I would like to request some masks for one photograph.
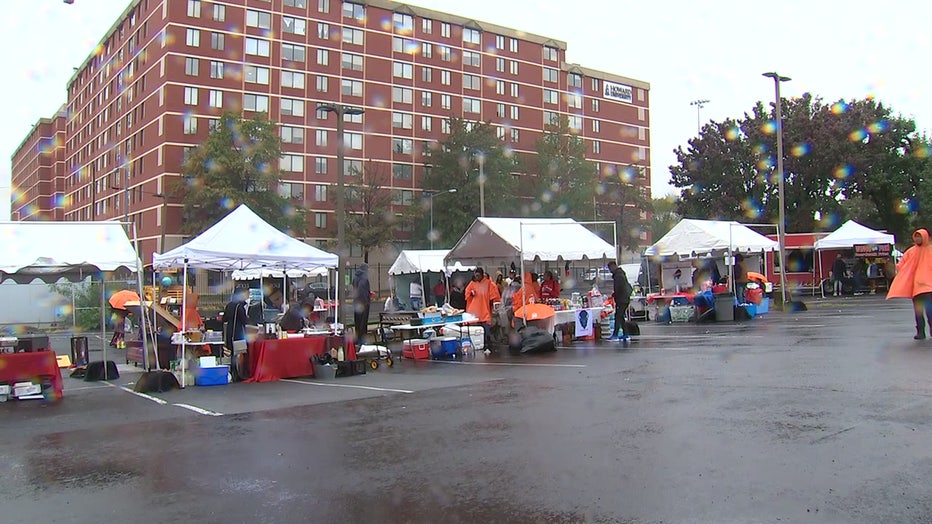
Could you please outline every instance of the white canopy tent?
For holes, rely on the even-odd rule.
[[[0,222],[0,241],[4,246],[5,252],[0,264],[0,277],[22,283],[40,279],[45,282],[53,282],[62,278],[77,281],[101,271],[128,270],[137,274],[137,293],[142,297],[142,264],[124,229],[125,224],[118,222],[72,222],[24,221],[20,222]],[[101,282],[101,339],[105,341],[105,322],[106,298],[102,277]],[[147,360],[148,346],[146,339],[145,322],[143,322],[143,350]],[[107,346],[105,342],[103,347],[104,373],[105,381],[107,370],[106,359]]]
[[[654,244],[645,250],[645,256],[679,256],[689,258],[711,254],[717,255],[729,252],[757,252],[778,250],[778,243],[736,221],[724,221],[689,219],[683,219]]]
[[[852,248],[855,244],[894,244],[895,240],[894,235],[871,229],[852,220],[848,220],[835,231],[824,237],[816,241],[814,245],[815,250],[836,249]]]
[[[236,209],[192,240],[166,253],[153,255],[154,270],[183,269],[183,308],[186,308],[187,288],[187,268],[192,267],[216,270],[278,270],[282,271],[295,270],[310,271],[338,267],[338,256],[321,250],[289,236],[270,225],[242,203]],[[186,330],[183,314],[181,330]],[[184,368],[182,384],[184,388]]]
[[[444,262],[446,257],[450,250],[445,249],[441,250],[405,250],[401,251],[393,264],[387,272],[391,275],[398,275],[428,272],[441,273],[448,275],[456,271],[466,271],[474,269],[475,266],[469,265],[465,266],[457,262],[451,265],[446,265]]]

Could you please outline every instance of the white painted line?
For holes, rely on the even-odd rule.
[[[389,388],[384,388],[369,386],[342,384],[336,384],[321,382],[313,382],[290,379],[281,379],[282,382],[296,383],[308,385],[330,387],[338,387],[369,390],[388,392],[406,393],[407,394],[413,393],[415,391]]]
[[[539,367],[552,367],[575,368],[583,368],[588,367],[585,365],[563,364],[552,364],[530,363],[513,363],[491,362],[471,362],[459,361],[437,360],[429,360],[429,362],[452,364],[473,365],[505,366],[516,366]]]
[[[176,403],[172,405],[174,406],[183,408],[194,412],[202,415],[213,416],[223,416],[222,413],[212,411],[201,408],[187,404],[180,403]]]
[[[140,397],[158,403],[156,404],[165,405],[167,404],[167,402],[159,398],[148,395],[144,393],[136,392],[131,389],[124,386],[119,386],[119,389]],[[112,387],[117,387],[116,385]]]

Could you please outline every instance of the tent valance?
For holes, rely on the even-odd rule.
[[[778,243],[735,221],[723,221],[688,219],[682,219],[665,235],[645,251],[646,256],[694,256],[694,254],[721,254],[730,250],[734,252],[778,251]]]
[[[814,246],[816,250],[850,248],[857,244],[894,244],[895,240],[894,235],[885,233],[871,229],[852,220],[848,220],[835,231],[815,242]]]
[[[442,249],[444,250],[403,250],[398,256],[393,264],[388,271],[389,275],[394,275],[411,274],[424,272],[433,273],[443,272],[448,275],[456,271],[468,271],[474,269],[475,266],[467,266],[457,263],[450,265],[445,265],[444,260],[450,250]]]
[[[445,258],[447,265],[458,263],[465,265],[474,265],[480,263],[508,263],[516,260],[533,261],[545,261],[599,259],[615,260],[615,248],[583,225],[572,219],[546,218],[497,218],[481,217],[476,219],[463,236],[449,252]]]

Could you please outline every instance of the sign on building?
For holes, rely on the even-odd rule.
[[[603,81],[603,97],[629,103],[633,103],[633,88],[630,86]]]

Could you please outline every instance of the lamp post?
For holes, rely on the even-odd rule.
[[[785,245],[785,204],[783,158],[782,128],[782,103],[780,91],[780,83],[792,80],[791,78],[779,75],[775,72],[768,72],[761,75],[773,79],[775,87],[775,106],[777,145],[777,169],[779,210],[778,233],[778,244],[781,270],[780,274],[781,292],[783,303],[787,303],[786,276],[785,278],[786,269],[784,253]]]
[[[710,102],[708,99],[698,99],[690,102],[690,105],[697,106],[697,132],[701,133],[701,115],[700,117],[701,110],[704,106],[706,104]]]
[[[434,231],[433,210],[433,200],[437,195],[456,193],[458,189],[453,188],[448,190],[440,192],[426,193],[429,199],[430,211],[430,227],[428,235],[430,242],[430,249],[433,250],[434,248],[434,239],[435,235]]]
[[[484,186],[485,181],[484,166],[485,156],[484,152],[477,152],[477,157],[479,164],[479,179],[478,177],[480,192],[480,217],[485,217],[485,211]]]
[[[344,115],[360,115],[364,113],[364,109],[333,103],[323,103],[317,105],[317,110],[336,114],[337,118],[336,132],[337,136],[337,200],[336,205],[337,239],[338,268],[341,273],[345,270],[344,265],[346,261],[345,228],[345,184],[344,180],[345,174],[344,157],[345,153],[344,132]],[[338,282],[338,288],[345,292],[337,294],[345,301],[347,296],[345,282],[347,277],[343,274],[343,282]],[[340,308],[341,312],[345,308]],[[341,313],[341,317],[345,315]]]

